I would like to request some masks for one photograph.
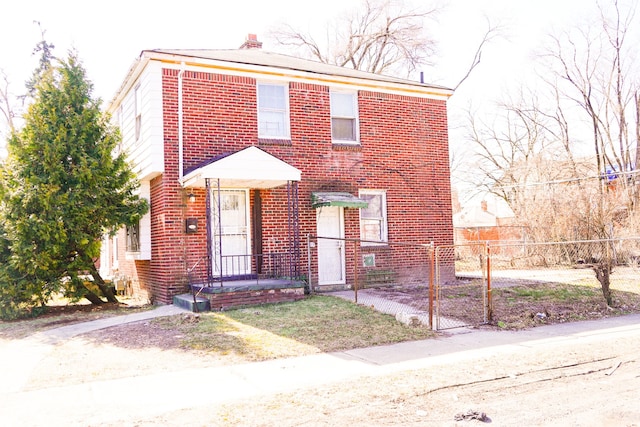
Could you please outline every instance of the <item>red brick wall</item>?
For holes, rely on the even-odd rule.
[[[361,146],[333,146],[331,140],[329,90],[327,86],[298,83],[289,84],[291,141],[258,141],[257,125],[256,80],[249,78],[188,71],[183,74],[184,150],[184,166],[186,171],[220,154],[234,152],[251,145],[255,145],[303,171],[299,186],[299,222],[303,250],[306,243],[305,234],[316,234],[316,212],[311,206],[311,191],[347,191],[357,195],[359,189],[378,189],[387,191],[388,240],[421,243],[452,244],[451,199],[447,134],[446,101],[360,91],[358,95]],[[145,284],[158,302],[170,303],[172,295],[185,291],[186,270],[206,254],[205,193],[201,190],[196,191],[197,202],[188,204],[178,182],[178,165],[177,70],[163,70],[165,174],[151,182],[152,256]],[[287,225],[287,198],[285,188],[262,191],[263,215],[263,244],[266,251],[286,247]],[[345,209],[346,238],[359,238],[358,209]],[[184,220],[189,217],[198,218],[199,230],[196,234],[184,234]],[[306,271],[306,251],[302,250],[302,267]],[[349,277],[354,266],[346,266]]]
[[[212,311],[223,311],[232,308],[271,303],[287,302],[301,300],[305,297],[303,288],[290,288],[288,289],[276,289],[248,291],[240,291],[216,293],[203,293],[199,296],[209,299]]]

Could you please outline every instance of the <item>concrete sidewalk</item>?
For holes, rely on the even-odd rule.
[[[178,307],[171,305],[165,305],[149,310],[126,315],[112,317],[74,324],[39,332],[25,339],[12,341],[0,348],[0,360],[3,366],[2,381],[0,381],[0,394],[21,391],[35,365],[51,351],[57,343],[75,336],[97,330],[128,323],[188,312]],[[11,369],[5,368],[11,365]]]
[[[464,333],[440,336],[433,339],[301,357],[202,369],[181,369],[178,365],[175,371],[143,376],[103,381],[95,381],[69,386],[29,391],[24,391],[19,380],[8,371],[15,371],[26,377],[36,358],[24,347],[7,360],[7,348],[0,349],[0,355],[5,367],[0,395],[0,422],[3,426],[68,425],[119,424],[125,420],[144,419],[177,410],[302,389],[368,376],[376,376],[419,369],[496,354],[512,355],[535,348],[551,347],[554,343],[589,343],[603,337],[640,336],[640,314],[599,320],[543,326],[519,332],[484,330],[468,330]],[[42,334],[44,342],[20,340],[36,349],[50,346],[48,340],[54,341],[104,327],[125,323],[125,316],[63,327]],[[184,312],[171,305],[127,317],[131,321]],[[7,376],[14,377],[11,387],[5,387]]]
[[[366,289],[358,291],[357,298],[357,303],[366,306],[371,307],[380,312],[394,316],[400,321],[409,325],[414,315],[421,325],[429,325],[429,311],[419,310],[409,305],[386,299],[380,297]],[[461,333],[465,333],[469,331],[465,323],[456,319],[441,317],[441,324],[447,325],[448,332],[452,334]],[[340,291],[328,292],[327,295],[338,297],[355,303],[356,297],[354,290],[348,290],[346,291]],[[437,330],[438,321],[435,312],[432,317],[432,325],[434,330]]]

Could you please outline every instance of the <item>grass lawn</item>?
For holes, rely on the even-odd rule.
[[[154,324],[163,328],[181,331],[183,348],[226,354],[242,355],[246,360],[261,360],[343,350],[430,338],[436,335],[426,327],[411,327],[400,323],[393,317],[339,298],[327,296],[312,296],[303,300],[289,303],[274,304],[220,312],[201,313],[197,322],[186,322],[179,316],[156,319]]]

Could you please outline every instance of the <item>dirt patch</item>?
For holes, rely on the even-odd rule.
[[[77,336],[59,343],[38,364],[31,374],[26,386],[27,391],[55,386],[65,386],[98,380],[107,380],[147,375],[162,372],[219,366],[242,362],[231,355],[222,356],[202,351],[185,348],[182,342],[185,333],[179,328],[167,328],[165,322],[160,318],[125,324],[98,330]],[[171,323],[175,325],[191,322],[192,315],[188,314],[172,316],[187,319]]]
[[[33,389],[83,383],[87,378],[104,380],[151,374],[168,370],[210,367],[248,362],[246,355],[229,352],[216,352],[192,349],[185,345],[185,337],[196,327],[197,317],[189,313],[183,315],[136,322],[91,332],[60,343],[40,362],[32,374],[27,387]],[[607,317],[622,314],[640,312],[640,295],[632,293],[615,292],[616,307],[611,308],[606,306],[598,289],[569,289],[574,293],[568,294],[565,286],[530,284],[516,287],[497,289],[493,293],[494,319],[483,327],[502,329],[521,329],[546,324]],[[54,306],[44,315],[31,321],[24,322],[26,326],[14,337],[0,329],[0,338],[19,338],[37,331],[102,317],[127,314],[134,310],[148,309],[148,307],[131,308],[124,304],[105,304],[100,306],[82,305]],[[472,283],[464,283],[459,286],[452,286],[442,293],[440,311],[454,318],[477,324],[481,323],[482,309],[478,302],[482,296],[482,289]],[[428,309],[428,289],[421,287],[403,287],[366,290],[389,300],[409,305],[421,310]]]
[[[159,415],[146,420],[136,420],[139,426],[165,425],[178,426],[187,419],[191,425],[205,426],[307,426],[349,425],[354,426],[473,426],[488,425],[511,426],[534,425],[538,426],[569,425],[637,426],[640,413],[637,407],[637,371],[639,367],[636,355],[639,336],[623,339],[600,335],[597,342],[546,343],[542,345],[526,347],[511,347],[498,352],[484,352],[479,357],[459,358],[454,354],[426,369],[410,369],[392,374],[368,377],[326,385],[309,387],[295,392],[252,398],[249,405],[245,399],[218,405],[206,405]],[[485,413],[485,421],[466,419],[464,415]]]
[[[485,413],[492,424],[520,426],[525,419],[529,425],[554,425],[571,422],[576,425],[635,425],[640,416],[635,404],[637,397],[637,360],[638,336],[608,338],[599,333],[597,343],[574,341],[558,345],[550,341],[535,346],[509,346],[500,353],[488,352],[468,360],[452,355],[429,367],[366,377],[319,386],[311,386],[295,392],[254,397],[248,406],[246,399],[214,405],[195,402],[193,408],[135,417],[119,423],[94,419],[92,425],[184,425],[185,419],[192,425],[370,425],[373,419],[376,425],[456,426],[481,424],[478,420],[455,420],[458,414]],[[92,332],[61,342],[44,355],[30,375],[26,389],[54,393],[60,386],[233,364],[238,363],[233,354],[223,355],[181,348],[182,335],[194,322],[192,315],[184,315],[177,323],[174,315],[169,323],[159,319],[133,323]],[[111,411],[104,411],[105,415],[118,410],[120,402],[110,402]],[[406,291],[400,295],[408,303],[410,294]],[[167,324],[178,325],[168,329]],[[51,425],[57,425],[53,416]]]
[[[640,313],[640,293],[613,290],[614,302],[612,306],[607,306],[599,288],[556,283],[542,283],[538,282],[520,283],[516,286],[505,286],[491,290],[491,311],[488,315],[483,301],[486,293],[480,281],[460,280],[455,284],[443,286],[434,300],[438,298],[436,311],[441,316],[455,322],[476,326],[492,327],[511,330],[524,329],[544,324],[552,324],[583,320],[592,320],[627,314]],[[429,311],[429,287],[419,286],[404,286],[367,289],[368,292],[385,299],[408,305],[420,311]]]
[[[40,314],[32,318],[28,318],[9,321],[0,321],[0,339],[16,339],[23,338],[38,332],[82,322],[86,322],[102,318],[130,314],[151,309],[153,306],[133,302],[131,303],[105,303],[100,305],[84,304],[56,304],[50,305],[41,310]]]

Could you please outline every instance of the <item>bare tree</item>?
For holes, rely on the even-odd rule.
[[[270,33],[277,43],[298,53],[322,62],[380,74],[403,74],[407,76],[420,66],[429,63],[435,52],[437,42],[428,34],[426,23],[437,18],[438,8],[409,8],[400,0],[363,0],[362,5],[351,13],[343,16],[336,22],[327,26],[325,43],[321,43],[311,34],[301,32],[289,24],[284,24]]]
[[[8,78],[4,71],[0,71],[0,75],[2,76],[2,82],[0,88],[0,112],[5,126],[8,127],[9,131],[13,131],[15,128],[14,122],[15,114],[12,107],[14,104],[11,98],[9,90],[9,83]]]
[[[504,102],[497,115],[503,119],[489,124],[479,122],[473,115],[469,121],[470,134],[481,162],[479,185],[488,185],[491,191],[505,198],[522,221],[534,228],[534,237],[553,240],[592,239],[612,239],[616,229],[627,229],[637,223],[638,199],[637,168],[639,156],[640,124],[639,70],[634,68],[634,46],[629,45],[628,35],[633,26],[634,10],[623,11],[617,0],[612,0],[609,8],[601,5],[598,25],[587,24],[550,37],[551,42],[540,57],[543,72],[535,83],[537,95],[521,96],[517,102]],[[606,242],[597,251],[599,255],[593,267],[608,305],[612,302],[609,281],[615,262],[610,244]]]
[[[33,21],[39,28],[41,39],[37,44],[32,53],[34,55],[38,55],[39,61],[38,66],[34,71],[31,77],[26,83],[27,93],[19,95],[12,94],[10,90],[10,83],[7,74],[0,68],[0,76],[2,81],[0,84],[0,137],[3,133],[12,134],[20,123],[16,123],[16,119],[20,122],[21,115],[28,98],[34,94],[37,81],[41,76],[51,65],[51,63],[55,58],[53,54],[54,45],[46,41],[45,37],[46,31],[42,27],[40,21]]]
[[[360,6],[337,20],[327,24],[326,32],[322,40],[312,34],[300,31],[290,24],[284,23],[269,33],[276,43],[298,54],[325,63],[337,65],[374,73],[408,77],[418,69],[435,65],[434,61],[438,43],[429,31],[429,27],[437,22],[438,15],[442,8],[435,3],[430,7],[410,7],[402,0],[363,0]],[[495,38],[500,36],[501,28],[488,22],[487,28],[464,75],[454,87],[455,90],[469,77],[474,69],[480,64],[484,47]]]
[[[487,44],[496,39],[502,37],[502,28],[498,25],[493,25],[487,18],[487,28],[482,38],[478,44],[471,62],[468,67],[465,74],[454,87],[454,91],[458,89],[471,75],[475,68],[480,65],[483,51]]]

